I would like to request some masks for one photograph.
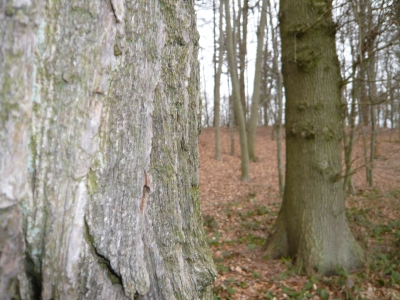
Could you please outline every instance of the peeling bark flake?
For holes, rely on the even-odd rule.
[[[143,212],[146,206],[147,198],[148,195],[151,191],[151,179],[149,175],[144,170],[144,179],[143,192],[140,205],[140,213],[143,214]]]

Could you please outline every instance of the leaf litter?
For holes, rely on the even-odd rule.
[[[238,134],[235,132],[235,156],[230,155],[230,138],[228,129],[221,127],[221,147],[222,161],[214,160],[214,128],[203,129],[199,139],[200,163],[200,190],[201,204],[207,240],[213,255],[216,267],[219,275],[214,284],[214,299],[380,299],[400,299],[400,141],[398,132],[380,129],[375,150],[374,175],[375,188],[370,188],[365,179],[363,151],[363,139],[358,136],[353,156],[353,168],[359,170],[353,175],[357,194],[347,196],[346,203],[349,223],[356,238],[366,250],[368,258],[365,269],[349,274],[342,270],[338,270],[338,275],[330,277],[306,277],[295,273],[290,257],[272,261],[263,255],[262,246],[278,214],[281,202],[279,192],[277,174],[276,141],[271,139],[272,133],[271,127],[258,127],[257,132],[257,143],[256,148],[257,162],[250,162],[250,182],[240,182],[240,152]],[[282,148],[284,158],[284,138]]]

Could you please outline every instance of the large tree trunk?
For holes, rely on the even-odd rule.
[[[266,249],[269,257],[290,256],[295,258],[297,270],[309,274],[316,272],[330,275],[340,268],[351,270],[361,267],[363,263],[363,252],[350,231],[346,218],[341,176],[341,123],[340,78],[339,65],[335,49],[335,29],[330,10],[332,1],[319,2],[314,5],[307,0],[280,0],[280,23],[282,42],[283,75],[286,92],[286,155],[287,159],[286,170],[286,182],[283,203],[274,230],[267,240]]]
[[[32,104],[31,100],[34,92],[33,84],[35,69],[34,64],[36,40],[35,34],[38,15],[41,5],[35,1],[26,7],[14,6],[12,1],[2,1],[0,5],[0,134],[0,299],[10,299],[19,293],[19,289],[25,290],[27,281],[25,275],[18,272],[23,265],[23,255],[25,251],[25,247],[21,221],[25,203],[31,200],[28,170],[28,152],[29,128],[32,111]]]
[[[9,7],[0,12],[0,28],[7,38],[1,45],[3,53],[9,53],[0,70],[1,82],[7,82],[13,91],[1,93],[1,133],[0,150],[1,214],[12,214],[12,218],[2,219],[0,264],[6,261],[10,269],[0,269],[1,291],[3,298],[48,299],[211,299],[211,284],[215,276],[212,260],[204,238],[200,213],[197,139],[200,128],[198,38],[192,1],[109,1],[44,1],[37,32],[33,31],[29,15],[24,17],[25,12],[40,11],[40,0],[35,6]],[[21,251],[25,251],[25,263],[21,259]],[[26,244],[26,251],[21,238],[22,233]],[[32,53],[36,50],[35,63]],[[17,227],[22,225],[23,233]]]

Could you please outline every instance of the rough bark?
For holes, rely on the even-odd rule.
[[[37,18],[41,7],[39,2],[17,3],[2,1],[0,5],[0,298],[7,300],[18,294],[18,290],[26,288],[19,281],[27,281],[23,274],[18,273],[23,264],[23,254],[25,250],[25,246],[22,228],[22,216],[24,208],[23,204],[29,201],[31,196],[30,192],[28,171],[27,167],[28,161],[28,153],[27,140],[29,140],[29,130],[32,108],[31,99],[33,94],[34,66],[36,39],[35,35]]]
[[[25,264],[20,266],[17,288],[10,290],[11,282],[4,271],[0,274],[10,296],[25,299],[211,299],[211,284],[215,276],[212,260],[204,238],[200,213],[197,139],[200,129],[199,67],[197,59],[198,38],[192,1],[79,1],[44,1],[37,31],[32,35],[32,26],[19,25],[26,12],[33,11],[41,2],[32,7],[12,7],[1,14],[1,28],[13,25],[23,31],[10,31],[14,37],[16,55],[8,60],[18,77],[1,68],[0,77],[8,78],[18,94],[1,93],[1,105],[21,99],[23,104],[11,107],[1,118],[3,125],[11,120],[9,127],[2,127],[0,133],[10,145],[1,141],[0,154],[10,153],[10,149],[20,149],[15,158],[1,155],[1,170],[12,168],[19,181],[13,181],[13,197],[0,198],[2,208],[10,198],[16,211],[14,223],[21,222],[26,243]],[[25,249],[9,235],[6,241],[21,252]],[[7,19],[12,9],[16,10],[16,20]],[[33,61],[32,53],[36,48],[36,57]],[[5,247],[1,245],[3,262]],[[12,41],[4,47],[13,47]]]
[[[236,59],[234,53],[234,46],[232,38],[232,32],[230,16],[230,9],[229,0],[225,0],[224,4],[225,6],[226,28],[226,33],[227,37],[226,41],[227,53],[228,57],[229,71],[231,75],[232,87],[232,92],[233,104],[235,112],[236,119],[238,123],[239,137],[240,141],[241,159],[241,180],[245,181],[249,181],[249,161],[246,129],[245,118],[244,114],[240,100],[239,81],[238,80]]]
[[[283,203],[274,228],[266,243],[266,253],[272,258],[283,256],[294,257],[297,270],[309,274],[316,272],[327,275],[335,273],[339,269],[353,270],[363,265],[363,252],[350,231],[346,218],[341,175],[341,125],[340,76],[339,65],[335,49],[335,25],[330,12],[332,1],[321,2],[280,0],[280,24],[282,43],[283,76],[286,93],[286,182]]]

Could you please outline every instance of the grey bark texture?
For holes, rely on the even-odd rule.
[[[266,243],[266,253],[271,259],[286,255],[295,258],[296,269],[309,275],[315,273],[327,275],[335,274],[340,268],[349,271],[363,267],[364,253],[350,231],[346,218],[343,185],[341,173],[342,105],[340,95],[341,80],[338,60],[335,47],[335,26],[331,16],[332,1],[314,3],[307,0],[280,0],[280,23],[282,46],[282,70],[286,95],[286,180],[283,203],[274,228]]]
[[[34,67],[36,36],[35,38],[37,12],[40,8],[40,4],[30,3],[29,10],[24,10],[24,1],[15,1],[16,3],[1,1],[0,6],[0,299],[9,299],[24,287],[19,284],[19,279],[27,281],[22,274],[18,275],[23,261],[23,254],[25,250],[24,239],[22,231],[22,216],[24,207],[20,204],[29,201],[31,197],[27,165],[28,161],[28,152],[29,130],[32,108],[31,100],[33,93]]]
[[[201,105],[199,95],[198,37],[193,1],[155,0],[125,1],[27,1],[0,3],[1,54],[0,79],[2,87],[0,94],[1,115],[0,148],[0,248],[0,292],[5,298],[40,299],[212,299],[211,285],[216,275],[211,256],[204,238],[199,203],[198,151],[197,147],[200,122]]]

